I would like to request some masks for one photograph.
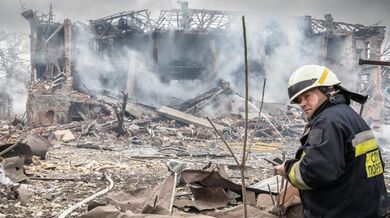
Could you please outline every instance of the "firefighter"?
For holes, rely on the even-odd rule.
[[[276,173],[286,177],[293,186],[299,189],[302,204],[304,217],[330,217],[334,218],[385,217],[390,213],[390,204],[384,180],[384,163],[375,137],[371,129],[358,113],[349,106],[351,99],[363,105],[368,97],[350,91],[344,88],[334,73],[324,66],[310,65],[304,65],[296,70],[291,76],[288,83],[288,89],[289,99],[292,104],[298,104],[302,110],[307,120],[303,135],[300,140],[301,144],[294,159],[288,160],[275,168]]]

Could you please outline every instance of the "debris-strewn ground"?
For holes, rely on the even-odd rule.
[[[0,213],[2,217],[56,217],[64,210],[85,198],[108,186],[107,181],[103,179],[105,174],[110,175],[115,184],[113,191],[127,191],[142,188],[150,189],[158,184],[170,174],[165,164],[170,159],[178,159],[186,163],[188,168],[199,169],[207,166],[209,162],[223,164],[227,167],[228,176],[238,184],[240,174],[234,160],[223,143],[210,128],[198,127],[159,117],[160,118],[127,120],[124,125],[127,132],[124,136],[117,137],[115,120],[102,123],[85,121],[56,126],[35,128],[23,128],[19,123],[2,122],[1,136],[2,144],[12,143],[28,135],[39,135],[49,139],[50,144],[45,161],[36,156],[32,157],[32,164],[24,166],[25,174],[30,178],[22,183],[24,191],[15,192],[1,185],[0,206]],[[282,158],[283,152],[288,157],[292,157],[296,148],[301,126],[300,122],[290,131],[279,129],[283,134],[284,140],[280,139],[274,129],[267,126],[266,122],[261,121],[252,146],[246,169],[247,184],[252,184],[273,175],[272,165],[267,162],[262,158],[272,159],[276,157]],[[244,130],[242,119],[238,118],[227,118],[216,122],[226,128],[221,132],[232,146],[235,153],[240,158],[243,134]],[[71,214],[74,218],[87,212],[87,204]],[[105,195],[94,200],[100,203],[105,203]],[[273,123],[282,123],[281,119],[274,118]],[[250,127],[253,130],[257,122],[252,121]],[[386,178],[389,182],[389,175],[387,170]],[[387,162],[389,158],[385,155]]]

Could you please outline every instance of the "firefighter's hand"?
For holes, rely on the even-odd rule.
[[[280,164],[282,165],[278,165],[274,167],[274,170],[275,174],[280,175],[284,177],[285,177],[285,172],[284,163]]]

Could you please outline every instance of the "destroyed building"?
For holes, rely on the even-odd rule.
[[[241,59],[234,53],[230,52],[232,45],[225,39],[242,37],[238,23],[241,13],[235,12],[193,9],[189,8],[188,3],[183,2],[180,9],[162,10],[158,18],[152,18],[149,10],[123,12],[91,21],[88,25],[66,19],[60,23],[53,22],[52,16],[40,18],[31,10],[23,12],[23,16],[29,21],[31,29],[31,79],[34,89],[30,89],[27,106],[27,115],[28,123],[34,126],[60,124],[88,118],[88,110],[93,109],[100,112],[103,108],[94,102],[86,103],[84,97],[79,97],[77,93],[82,92],[89,94],[108,94],[114,96],[121,91],[126,91],[131,99],[141,103],[148,103],[149,95],[144,94],[145,90],[140,90],[139,85],[150,81],[136,81],[148,70],[164,83],[187,80],[198,80],[200,84],[207,83],[214,84],[224,76],[219,67],[229,63],[229,59],[220,60],[221,54],[230,54],[235,59]],[[317,19],[307,16],[295,19],[301,26],[308,44],[313,44],[319,51],[317,55],[321,64],[329,67],[344,80],[353,83],[352,87],[371,96],[367,109],[371,121],[380,121],[381,110],[383,103],[381,80],[382,73],[379,66],[358,66],[359,58],[374,60],[380,60],[381,45],[384,38],[385,26],[367,26],[334,21],[331,15],[327,14],[324,19]],[[263,51],[265,58],[261,60],[249,60],[251,73],[257,76],[266,77],[265,66],[272,61],[273,50],[278,46],[271,41],[265,41]],[[86,65],[81,66],[86,54],[99,57]],[[240,77],[243,64],[232,71],[236,78]],[[87,84],[86,79],[99,83],[98,90],[92,84]],[[109,69],[98,64],[103,61],[110,64]],[[146,64],[141,68],[135,67],[141,61]],[[233,86],[240,86],[239,81],[235,84],[233,80]],[[94,71],[93,77],[86,71]],[[47,81],[44,86],[38,81]],[[185,99],[179,101],[176,105],[183,103]],[[157,91],[155,98],[160,99]],[[170,102],[159,102],[164,105]]]
[[[344,81],[349,81],[348,77],[358,76],[357,85],[357,91],[370,96],[368,103],[369,108],[364,115],[368,117],[369,121],[383,121],[383,103],[382,84],[381,67],[369,65],[358,65],[359,59],[376,60],[381,60],[381,48],[385,35],[385,26],[365,26],[357,24],[350,24],[342,22],[335,22],[330,14],[326,14],[324,20],[314,19],[310,17],[306,16],[308,25],[310,25],[311,35],[319,39],[324,46],[324,52],[325,66],[329,66],[336,72],[341,72],[340,78]]]

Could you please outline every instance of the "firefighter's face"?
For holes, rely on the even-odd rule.
[[[320,91],[316,88],[315,89],[309,90],[305,92],[298,97],[298,102],[301,109],[305,115],[305,116],[307,120],[311,120],[312,117],[314,113],[322,103],[326,100],[326,96]]]

